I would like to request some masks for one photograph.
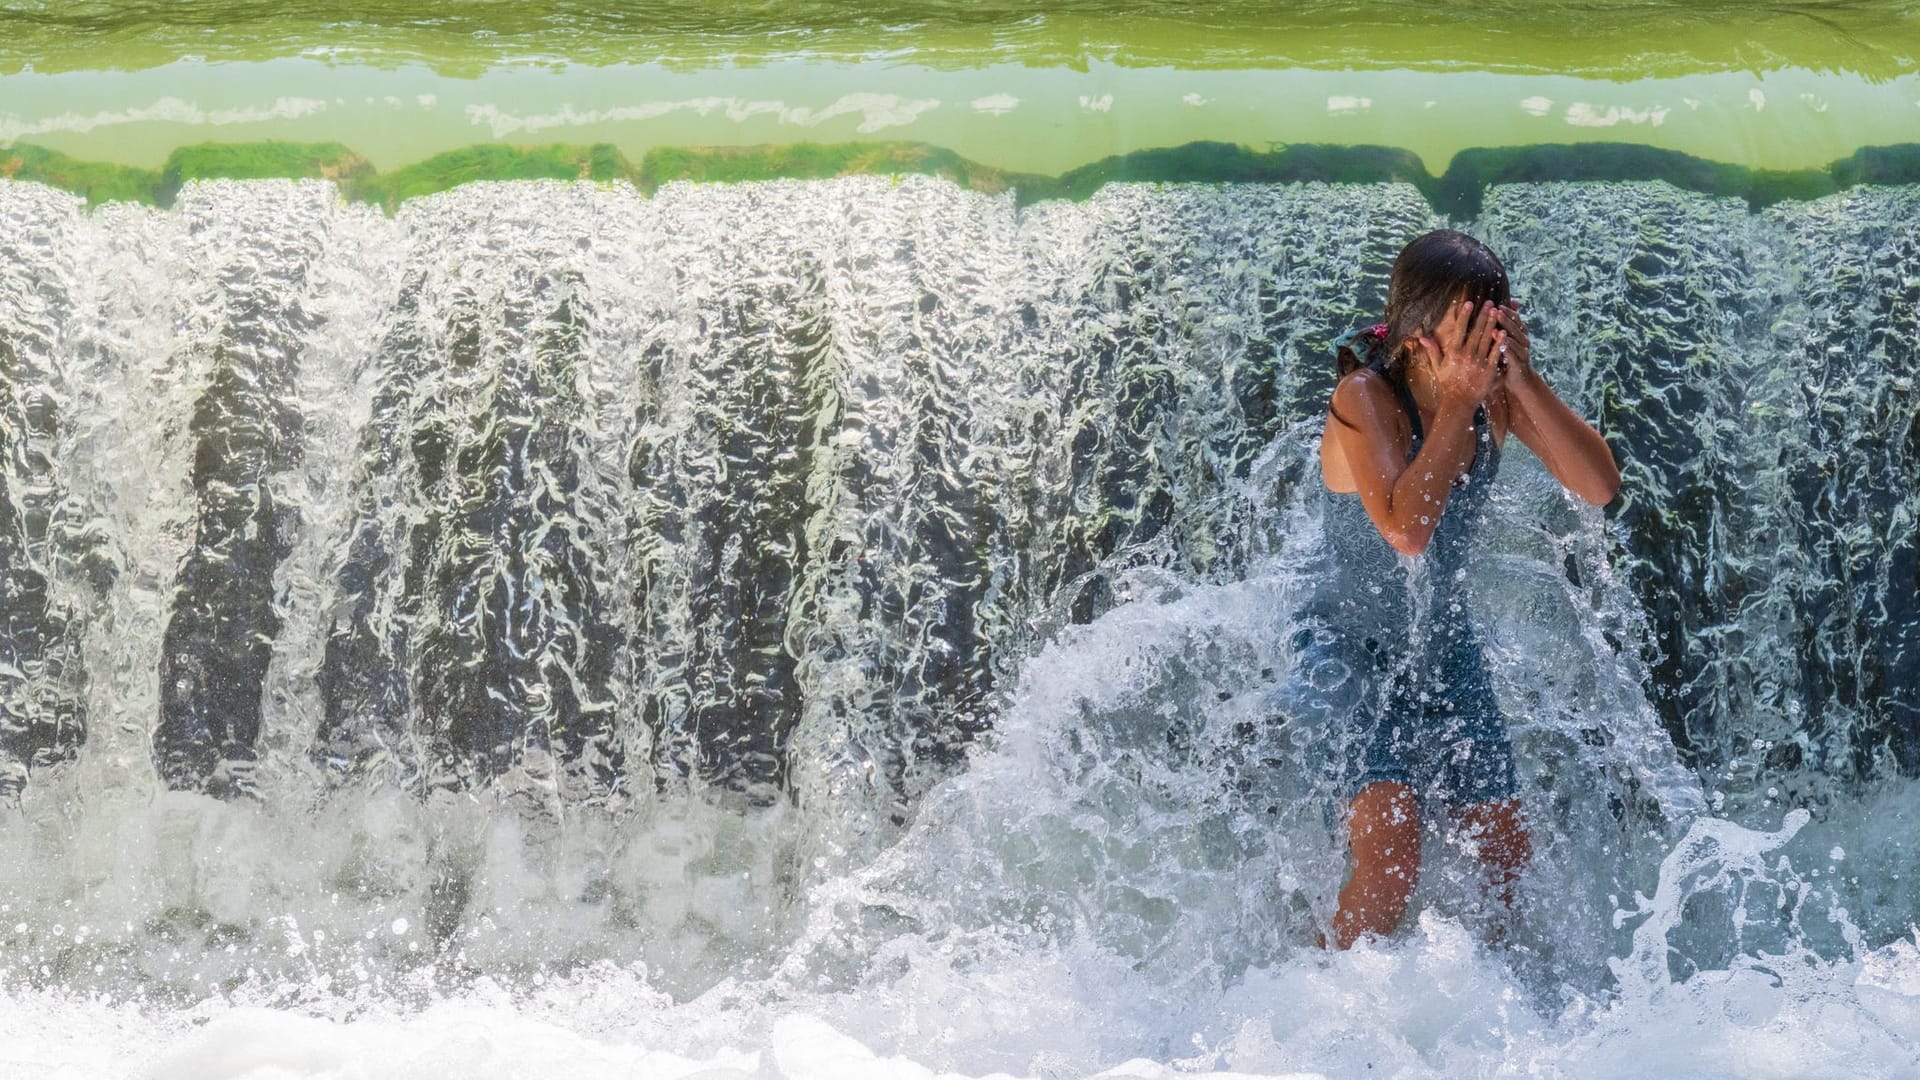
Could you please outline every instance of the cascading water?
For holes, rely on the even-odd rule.
[[[1515,912],[1490,909],[1459,838],[1436,831],[1408,942],[1329,958],[1314,947],[1344,867],[1330,749],[1342,735],[1295,663],[1292,621],[1327,559],[1314,451],[1337,332],[1375,317],[1398,246],[1441,221],[1410,185],[1108,186],[1086,203],[1017,204],[924,177],[723,185],[472,184],[380,215],[316,180],[189,183],[171,210],[82,204],[39,185],[0,181],[0,377],[6,378],[0,739],[0,1019],[50,1060],[64,1030],[128,1024],[181,1042],[160,1075],[402,1070],[843,1074],[919,1067],[1059,1076],[1189,1069],[1488,1076],[1523,1060],[1550,1074],[1639,1075],[1708,1020],[1729,1074],[1763,1038],[1787,1075],[1896,1075],[1920,1050],[1916,575],[1920,190],[1878,187],[1764,210],[1654,184],[1501,185],[1471,224],[1510,264],[1548,379],[1614,440],[1629,478],[1616,510],[1579,509],[1526,454],[1511,454],[1473,590],[1539,850]]]

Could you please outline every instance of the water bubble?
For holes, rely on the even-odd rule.
[[[391,927],[391,933],[396,936],[401,936],[408,932],[410,925],[408,920],[402,916],[393,920]]]

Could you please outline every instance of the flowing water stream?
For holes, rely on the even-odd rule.
[[[1340,725],[1303,692],[1292,626],[1328,559],[1315,453],[1335,334],[1377,317],[1392,256],[1410,235],[1445,223],[1410,185],[1108,185],[1087,202],[1017,203],[923,176],[732,184],[476,183],[381,213],[318,181],[195,181],[164,211],[0,180],[0,797],[0,1064],[22,1075],[339,1076],[1020,1074],[1902,1076],[1920,1059],[1920,482],[1920,188],[1870,187],[1760,210],[1657,183],[1517,183],[1491,188],[1472,230],[1507,259],[1548,380],[1615,443],[1627,484],[1607,512],[1577,505],[1526,452],[1510,453],[1472,588],[1539,852],[1512,913],[1484,901],[1465,841],[1439,829],[1405,938],[1330,958],[1315,947],[1345,865],[1331,757]]]

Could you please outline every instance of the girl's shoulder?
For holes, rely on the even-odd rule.
[[[1349,427],[1357,427],[1343,414],[1354,411],[1354,407],[1364,401],[1377,413],[1397,416],[1403,412],[1400,395],[1390,377],[1381,369],[1371,366],[1361,366],[1339,377],[1328,403],[1335,420]]]

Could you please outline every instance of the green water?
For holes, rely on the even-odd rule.
[[[1914,69],[1918,4],[1903,0],[1755,4],[1744,0],[1584,0],[1578,3],[1495,0],[1451,5],[1401,0],[1277,4],[1264,0],[1199,3],[1067,0],[1033,3],[886,0],[882,2],[591,2],[339,3],[194,0],[154,3],[90,0],[3,0],[0,71],[145,68],[191,54],[219,60],[254,60],[296,54],[318,45],[334,56],[391,64],[417,59],[448,73],[471,75],[497,63],[552,56],[587,65],[656,60],[687,68],[801,55],[842,59],[908,55],[937,66],[973,66],[988,58],[1063,67],[1101,58],[1126,65],[1225,68],[1270,66],[1467,67],[1498,71],[1579,73],[1621,79],[1680,74],[1706,69],[1756,70],[1795,66],[1891,77]]]
[[[1117,156],[1214,141],[1265,154],[1296,146],[1380,146],[1413,155],[1424,176],[1443,177],[1463,151],[1577,143],[1643,146],[1749,170],[1821,171],[1865,148],[1911,143],[1920,129],[1920,3],[1797,4],[1593,2],[1573,6],[1495,2],[1449,9],[1414,3],[1325,3],[1276,12],[1273,4],[957,3],[457,4],[64,3],[0,0],[0,152],[0,174],[47,178],[46,153],[86,165],[84,178],[62,183],[98,198],[134,197],[159,183],[109,166],[164,173],[175,150],[208,142],[341,144],[357,176],[417,170],[433,157],[487,145],[604,147],[597,177],[642,172],[648,159],[683,162],[713,148],[902,143],[935,150],[835,151],[855,171],[883,171],[886,159],[929,154],[966,163],[906,169],[964,174],[988,188],[1022,176],[1060,178]],[[432,184],[367,189],[372,199]],[[814,164],[772,171],[811,176]]]

